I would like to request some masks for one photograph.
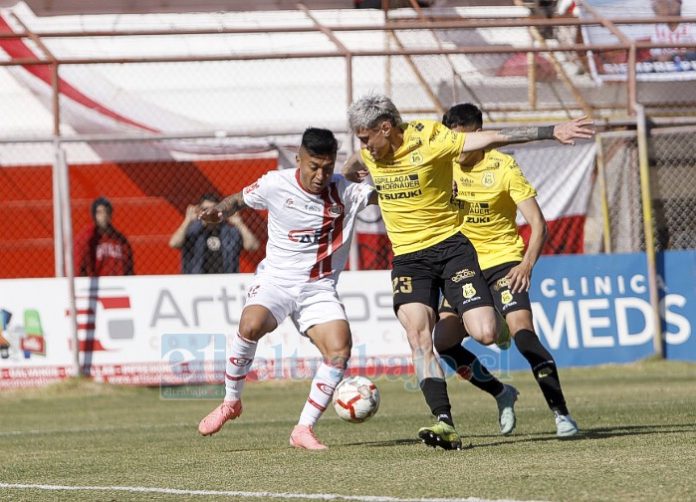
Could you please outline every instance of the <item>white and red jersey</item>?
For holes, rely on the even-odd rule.
[[[257,273],[295,281],[313,281],[326,278],[336,280],[345,266],[348,255],[357,213],[367,206],[372,187],[365,183],[352,183],[340,175],[334,174],[329,185],[322,194],[313,194],[302,188],[299,177],[299,168],[268,172],[243,190],[244,201],[251,209],[268,209],[268,239],[265,258],[258,266]]]
[[[670,43],[681,44],[696,43],[696,25],[688,23],[681,23],[673,31],[669,25],[662,23],[654,24],[654,31],[651,37],[651,42],[656,43]],[[673,56],[681,53],[692,52],[694,49],[678,48],[673,49],[655,48],[650,50],[651,55],[656,58],[665,55]]]

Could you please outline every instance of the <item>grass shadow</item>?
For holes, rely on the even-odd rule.
[[[647,424],[641,425],[607,427],[585,428],[576,436],[561,439],[551,432],[543,432],[520,435],[503,436],[490,434],[484,435],[467,435],[463,437],[465,444],[468,439],[498,439],[481,443],[470,443],[463,446],[462,450],[485,448],[515,444],[532,443],[554,441],[561,441],[565,442],[589,440],[607,439],[613,437],[679,433],[696,432],[696,424]],[[423,443],[417,438],[400,438],[391,440],[341,443],[335,446],[393,447],[408,445],[419,445]]]

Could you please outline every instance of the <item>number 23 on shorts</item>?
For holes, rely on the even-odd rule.
[[[412,279],[410,276],[394,277],[392,283],[393,293],[403,293],[407,294],[413,292]]]

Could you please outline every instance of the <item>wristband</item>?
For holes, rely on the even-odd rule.
[[[549,139],[555,139],[554,134],[554,130],[555,126],[544,126],[538,128],[539,132],[539,138],[540,140]]]

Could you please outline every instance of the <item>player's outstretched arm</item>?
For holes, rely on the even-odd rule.
[[[368,171],[361,158],[360,151],[356,151],[346,161],[342,169],[342,173],[345,178],[352,182],[361,182],[367,177]]]
[[[244,203],[242,192],[238,192],[225,198],[219,203],[212,207],[200,212],[198,219],[205,223],[218,223],[244,208],[248,206]]]
[[[505,128],[498,131],[483,131],[467,133],[462,153],[474,151],[493,145],[501,146],[514,143],[521,143],[539,140],[554,139],[563,144],[574,144],[574,139],[591,139],[595,133],[593,126],[594,122],[584,115],[583,117],[550,126],[523,126],[511,128]]]

